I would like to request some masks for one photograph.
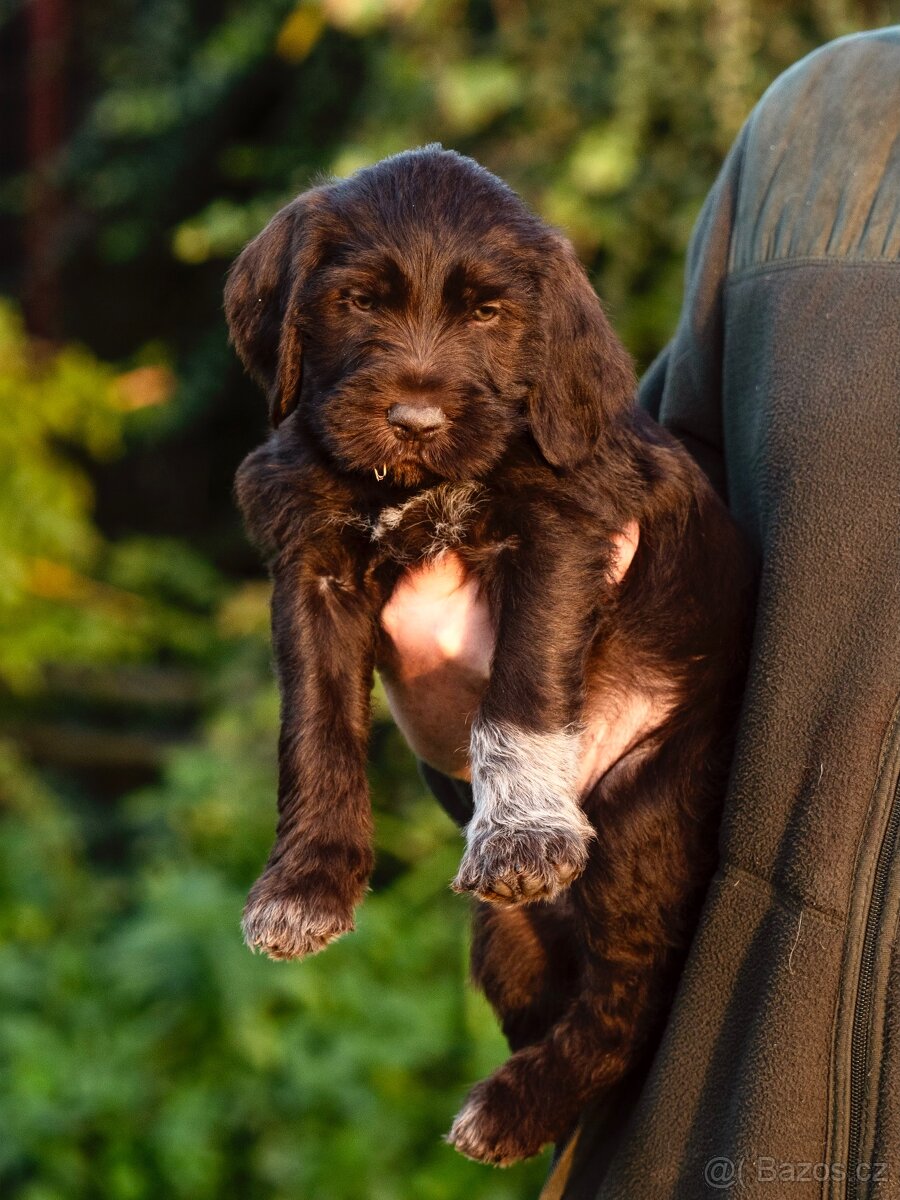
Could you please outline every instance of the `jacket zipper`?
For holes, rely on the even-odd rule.
[[[883,840],[879,851],[873,882],[861,956],[851,1038],[850,1085],[850,1116],[847,1161],[847,1200],[860,1200],[860,1152],[867,1076],[869,1071],[870,1039],[874,986],[874,967],[878,940],[880,935],[889,877],[900,831],[900,778],[898,778]]]

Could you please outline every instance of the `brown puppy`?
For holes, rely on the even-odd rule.
[[[478,895],[472,970],[498,1013],[515,1054],[471,1094],[449,1137],[462,1152],[486,1162],[509,1163],[566,1134],[582,1108],[646,1060],[668,1004],[715,855],[716,828],[743,668],[750,576],[742,545],[723,507],[689,456],[635,407],[633,370],[568,242],[530,213],[505,185],[466,157],[428,146],[298,196],[240,255],[229,278],[225,301],[232,338],[246,366],[267,392],[275,432],[240,468],[236,487],[248,527],[268,557],[274,582],[273,631],[282,696],[278,832],[268,865],[251,892],[243,922],[248,943],[279,959],[314,953],[350,928],[373,863],[366,763],[372,673],[380,652],[379,613],[404,568],[452,547],[488,597],[497,633],[491,676],[470,733],[474,810],[455,887]],[[583,797],[577,790],[579,734],[587,715],[626,693],[647,703],[654,729]],[[633,520],[641,527],[640,547],[622,584],[613,580],[614,536]]]

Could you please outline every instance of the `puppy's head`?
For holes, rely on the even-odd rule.
[[[293,413],[345,471],[366,472],[386,468],[395,482],[412,487],[430,478],[473,479],[488,473],[514,437],[530,434],[550,464],[568,469],[589,457],[606,424],[630,404],[635,384],[630,360],[613,333],[570,243],[535,217],[506,185],[468,158],[435,146],[392,157],[345,180],[311,189],[282,209],[238,258],[229,275],[225,304],[231,335],[242,360],[267,393],[273,425]]]

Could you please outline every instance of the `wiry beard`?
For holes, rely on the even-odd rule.
[[[517,406],[496,400],[448,405],[451,410],[445,426],[430,437],[422,440],[403,440],[397,437],[385,420],[373,412],[370,398],[361,399],[350,390],[335,389],[316,413],[313,423],[323,444],[342,470],[355,473],[376,473],[405,488],[414,488],[437,481],[460,481],[483,478],[499,460],[513,437],[525,428],[524,417]]]

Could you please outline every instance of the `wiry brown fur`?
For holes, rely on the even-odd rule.
[[[455,548],[488,597],[498,635],[492,673],[472,730],[475,815],[456,887],[478,893],[472,972],[494,1005],[515,1052],[505,1065],[473,1090],[449,1137],[462,1153],[503,1164],[532,1154],[567,1131],[586,1102],[609,1090],[647,1059],[668,1004],[715,855],[716,828],[743,665],[749,576],[742,546],[724,509],[688,455],[633,405],[633,370],[568,242],[533,216],[506,186],[468,159],[431,147],[401,155],[297,198],[246,248],[231,271],[225,300],[231,333],[241,358],[268,393],[275,433],[240,468],[236,489],[249,529],[268,557],[274,582],[273,631],[282,696],[278,833],[266,870],[251,892],[244,920],[247,941],[277,958],[313,953],[350,928],[373,862],[366,768],[370,685],[381,648],[378,615],[403,569],[447,547]],[[587,706],[633,690],[662,699],[663,722],[579,800],[573,789],[579,726]],[[612,579],[613,536],[634,519],[640,525],[640,547],[622,584]],[[390,422],[407,411],[439,414],[425,435]]]

